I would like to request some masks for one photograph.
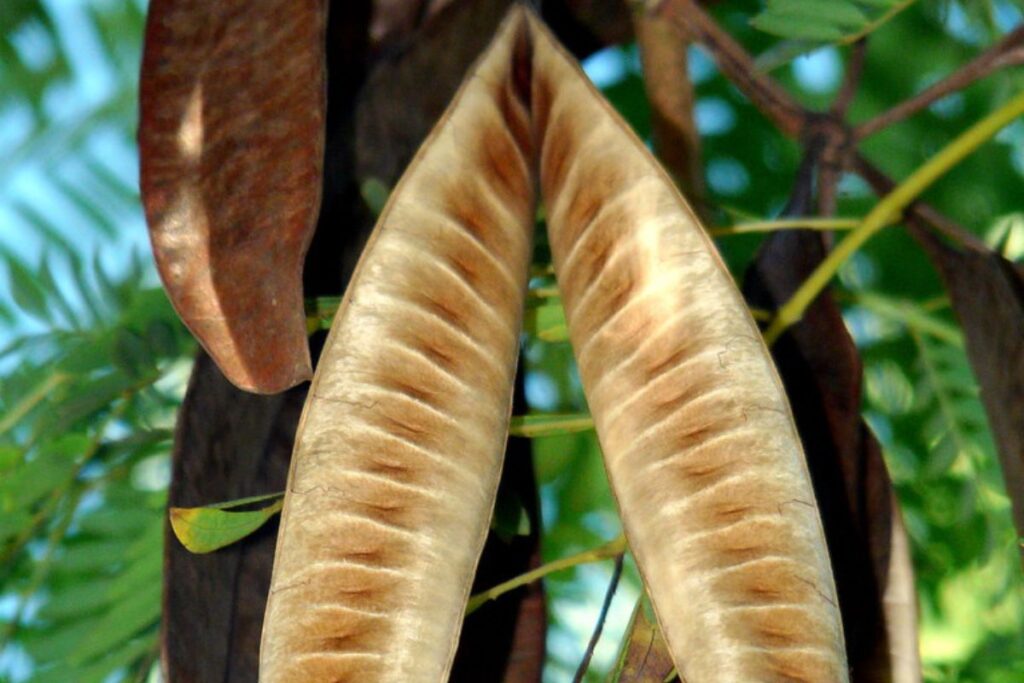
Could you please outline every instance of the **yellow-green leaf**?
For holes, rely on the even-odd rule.
[[[184,508],[171,508],[170,513],[171,526],[178,540],[192,553],[208,553],[236,542],[259,529],[264,523],[281,510],[283,499],[279,493],[272,496],[261,496],[208,507]],[[231,511],[223,509],[255,502],[270,497],[277,497],[275,501],[269,505],[258,510],[244,511]]]
[[[526,310],[524,318],[524,328],[527,332],[543,341],[552,342],[561,342],[569,340],[564,311],[560,302],[541,305]]]

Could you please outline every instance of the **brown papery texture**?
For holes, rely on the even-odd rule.
[[[964,329],[967,355],[980,387],[981,398],[998,452],[1008,495],[1012,505],[1012,516],[1019,535],[1024,535],[1024,267],[1009,261],[998,253],[965,245],[962,249],[950,246],[923,229],[915,228],[914,235],[925,249],[942,278],[950,297],[952,306]],[[1024,562],[1024,544],[1019,549]]]
[[[299,428],[282,518],[261,648],[261,682],[354,681],[441,681],[448,674],[477,560],[486,536],[505,445],[532,239],[534,194],[530,160],[533,153],[523,83],[513,55],[524,50],[521,15],[514,14],[505,24],[399,182],[369,242],[339,310],[322,355]]]
[[[775,681],[822,683],[848,680],[842,630],[825,543],[807,469],[783,389],[757,329],[726,269],[692,212],[640,142],[539,23],[533,21],[533,118],[539,146],[540,177],[555,267],[582,381],[594,419],[627,537],[682,679],[689,683]]]
[[[153,0],[149,6],[140,89],[140,125],[141,189],[158,269],[177,312],[231,381],[242,389],[267,393],[278,392],[309,378],[311,373],[301,282],[302,264],[318,212],[325,117],[324,42],[326,7],[324,0],[222,0]]]

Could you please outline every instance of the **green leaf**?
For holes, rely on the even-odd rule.
[[[256,495],[208,505],[202,507],[223,510],[231,510],[256,504],[268,501],[277,501],[283,498],[285,492],[275,492],[273,493]]]
[[[491,528],[499,538],[506,543],[510,543],[518,536],[528,536],[531,531],[530,519],[521,497],[512,489],[505,491],[500,491],[496,499],[495,507],[491,522]]]
[[[46,601],[37,614],[38,619],[44,622],[63,622],[72,619],[78,619],[102,611],[110,601],[108,594],[112,581],[108,578],[85,580],[75,576],[72,581],[50,593]]]
[[[17,260],[12,257],[7,257],[8,283],[12,298],[23,311],[45,322],[50,322],[50,315],[46,295],[36,282],[36,278]]]
[[[251,498],[244,502],[236,501],[213,507],[181,508],[171,508],[170,513],[171,526],[178,540],[189,550],[194,553],[208,553],[236,542],[254,532],[282,509],[283,497],[265,507],[257,510],[233,512],[222,509],[228,506],[235,506],[255,502]]]
[[[114,643],[105,653],[83,667],[67,662],[59,662],[56,667],[43,670],[29,679],[29,683],[66,683],[71,680],[77,683],[102,683],[110,679],[110,675],[116,671],[134,663],[147,653],[154,650],[156,638],[156,632],[127,642]],[[116,680],[126,680],[121,678]]]
[[[67,549],[64,555],[54,562],[54,572],[70,576],[95,573],[108,573],[118,568],[124,561],[124,555],[129,546],[128,541],[118,539],[117,540],[83,541],[65,544]]]
[[[47,422],[47,427],[58,432],[65,431],[80,420],[95,413],[108,406],[132,386],[130,379],[117,372],[112,372],[95,378],[74,388],[58,406],[53,420]]]
[[[115,331],[112,351],[113,355],[112,359],[115,365],[125,373],[128,377],[139,378],[151,371],[154,367],[152,355],[149,348],[140,336],[130,330],[119,328]]]
[[[100,256],[100,252],[96,251],[93,255],[92,262],[92,271],[101,294],[106,302],[117,309],[121,309],[125,308],[129,305],[131,297],[130,291],[126,287],[119,286],[107,272],[103,265]]]
[[[67,622],[55,628],[35,629],[28,631],[22,641],[26,651],[36,662],[42,664],[60,661],[64,655],[78,643],[89,637],[93,623],[85,620]],[[63,679],[66,681],[75,679]]]
[[[81,322],[73,308],[65,299],[53,275],[50,265],[50,259],[48,254],[44,251],[40,259],[38,280],[41,282],[45,289],[53,294],[51,298],[52,303],[59,309],[70,326],[77,329],[81,327]]]
[[[808,23],[805,18],[786,14],[772,14],[765,12],[754,17],[750,22],[754,27],[764,32],[786,38],[827,42],[841,40],[844,33],[834,25],[826,23]]]
[[[524,318],[524,328],[526,332],[544,341],[551,342],[561,342],[568,341],[568,331],[564,311],[560,302],[556,303],[546,303],[537,307],[527,309]]]
[[[370,177],[363,181],[360,187],[360,193],[364,201],[375,217],[381,214],[387,202],[391,190],[379,179],[375,177]]]
[[[511,417],[509,432],[512,436],[532,438],[570,434],[594,429],[593,418],[588,414],[582,413],[578,414],[537,414]]]
[[[853,3],[846,0],[829,0],[825,3],[821,0],[770,0],[765,13],[782,16],[800,17],[811,23],[823,25],[831,25],[855,30],[863,27],[868,21],[868,17]]]
[[[71,375],[85,376],[94,371],[101,370],[109,370],[111,365],[110,360],[113,337],[111,332],[107,330],[91,330],[82,334],[70,337],[61,350],[61,354],[57,360],[56,365],[57,370]]]
[[[82,640],[68,655],[68,663],[81,665],[119,647],[123,647],[124,642],[128,640],[147,627],[155,625],[159,621],[162,583],[154,581],[143,587],[129,599],[115,604],[93,627],[88,638]]]
[[[12,538],[18,535],[31,524],[33,518],[31,514],[24,510],[17,510],[10,512],[5,512],[0,515],[0,545],[8,539]]]
[[[146,342],[150,348],[158,357],[165,358],[176,357],[178,354],[178,345],[174,327],[167,322],[162,320],[154,320],[149,322],[146,328],[145,335]]]
[[[161,582],[163,564],[162,543],[146,544],[151,546],[148,552],[130,563],[126,569],[114,579],[109,588],[107,599],[113,602],[130,599],[130,596],[139,591],[144,590],[146,586]],[[162,525],[158,520],[157,530],[162,532]],[[159,533],[157,540],[161,540],[162,533]]]
[[[21,462],[23,455],[23,450],[19,447],[7,445],[0,445],[0,474],[8,471]]]
[[[88,445],[88,439],[79,435],[66,435],[46,444],[45,449],[20,466],[15,468],[11,474],[0,480],[0,514],[7,514],[20,509],[26,509],[67,483],[74,473],[78,458]]]
[[[93,321],[99,323],[105,319],[103,302],[100,295],[89,280],[85,272],[82,257],[76,252],[68,250],[68,255],[71,274],[76,284],[77,290]]]

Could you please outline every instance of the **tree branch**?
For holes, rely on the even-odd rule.
[[[616,591],[622,574],[624,562],[624,553],[620,553],[616,557],[615,565],[613,571],[594,630],[586,648],[583,658],[574,676],[573,683],[581,683],[584,679],[601,634],[608,615],[612,600]]]
[[[827,231],[852,230],[860,224],[860,218],[823,218],[804,216],[792,216],[784,219],[745,221],[729,226],[723,226],[709,229],[708,234],[713,237],[718,237],[741,234],[772,232],[788,229],[797,229]]]
[[[796,174],[791,192],[786,205],[780,214],[784,217],[793,217],[809,214],[815,196],[815,176],[821,157],[825,141],[817,138],[808,141],[805,147],[804,154]]]
[[[832,114],[839,119],[843,119],[858,89],[862,77],[867,45],[866,37],[858,40],[852,47],[849,62],[844,76],[844,80],[831,107]]]
[[[811,115],[791,97],[783,88],[757,69],[751,56],[693,0],[662,0],[651,5],[650,13],[669,20],[686,40],[699,43],[712,54],[721,72],[750,99],[752,103],[774,123],[779,130],[790,137],[799,137]]]
[[[859,140],[867,137],[926,108],[936,101],[963,88],[1003,67],[1024,64],[1024,25],[1008,34],[997,43],[946,78],[881,114],[859,125],[854,128],[854,137]]]
[[[907,220],[918,221],[918,227],[926,225],[956,242],[977,249],[988,249],[983,241],[960,225],[923,201],[915,201],[907,207],[905,213]],[[870,161],[859,154],[854,157],[854,171],[865,180],[879,196],[886,196],[896,187],[896,183]]]
[[[788,301],[780,307],[774,319],[765,332],[765,340],[770,345],[780,337],[788,327],[800,320],[804,312],[813,302],[848,258],[896,216],[900,215],[916,200],[918,196],[941,176],[1024,112],[1024,93],[1019,93],[993,112],[969,128],[921,166],[879,201],[856,230],[833,249]]]
[[[707,218],[704,196],[703,168],[701,162],[701,142],[694,118],[695,93],[687,70],[687,54],[688,42],[679,39],[676,29],[666,20],[639,12],[634,14],[634,28],[644,74],[644,84],[651,109],[651,123],[656,152],[679,185],[685,195],[703,217]]]

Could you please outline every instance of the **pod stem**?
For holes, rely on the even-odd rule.
[[[996,110],[969,128],[938,153],[921,166],[880,201],[850,235],[833,249],[788,301],[778,310],[774,319],[765,332],[765,340],[770,346],[792,325],[800,321],[804,312],[824,289],[839,269],[858,249],[902,212],[939,178],[1017,117],[1024,113],[1024,93],[1020,93]]]

